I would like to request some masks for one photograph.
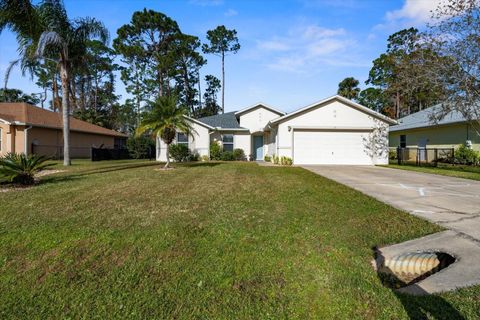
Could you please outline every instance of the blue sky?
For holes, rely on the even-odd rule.
[[[226,58],[226,111],[237,110],[260,101],[288,112],[336,93],[338,82],[349,75],[359,79],[363,88],[373,59],[384,51],[388,35],[405,27],[415,26],[421,28],[428,22],[431,10],[438,5],[438,0],[266,0],[218,0],[150,1],[64,0],[70,18],[90,16],[102,20],[115,38],[118,27],[129,22],[133,12],[147,8],[162,12],[176,20],[183,32],[197,36],[204,42],[206,31],[221,24],[237,30],[241,49],[238,54]],[[7,64],[17,57],[15,36],[7,30],[0,35],[0,77],[2,84]],[[20,70],[14,69],[9,80],[9,87],[18,88],[28,93],[41,91],[28,76],[22,78]],[[214,56],[207,56],[208,64],[201,70],[202,75],[213,74],[220,78],[220,60]],[[124,99],[129,96],[124,90],[122,82],[118,79],[117,92]]]

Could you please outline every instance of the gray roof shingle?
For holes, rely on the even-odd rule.
[[[443,125],[462,122],[468,121],[460,112],[456,111],[452,111],[446,115],[442,120],[435,121],[433,116],[441,107],[441,105],[436,105],[415,113],[414,113],[402,118],[398,119],[398,125],[394,125],[390,127],[390,131],[398,131],[410,129],[426,127],[438,125]]]
[[[240,126],[234,112],[229,112],[227,113],[210,116],[197,119],[199,121],[213,127],[226,128],[245,129],[241,127]]]

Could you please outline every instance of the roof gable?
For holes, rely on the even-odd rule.
[[[246,113],[250,112],[258,108],[263,108],[268,110],[281,116],[285,115],[285,112],[283,112],[268,105],[264,103],[257,103],[253,105],[245,108],[236,112],[235,111],[235,116],[239,116]]]
[[[270,124],[275,124],[279,123],[296,116],[304,113],[321,106],[326,105],[336,100],[348,106],[370,115],[380,120],[390,124],[396,124],[396,121],[377,112],[357,103],[338,95],[335,95],[328,98],[319,101],[297,110],[293,112],[280,117],[270,121]]]

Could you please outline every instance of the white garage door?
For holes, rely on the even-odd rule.
[[[369,165],[373,164],[372,160],[366,151],[366,143],[364,138],[368,137],[369,131],[347,131],[315,130],[302,130],[300,131],[294,131],[294,141],[293,146],[294,164],[332,164],[355,165]]]

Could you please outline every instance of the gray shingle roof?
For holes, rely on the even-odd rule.
[[[205,117],[197,119],[199,121],[213,127],[228,128],[232,128],[245,129],[241,127],[240,126],[234,112],[227,112],[229,113],[220,114],[212,116]]]
[[[398,131],[410,129],[426,127],[438,125],[443,125],[455,123],[463,122],[467,121],[465,117],[458,111],[453,111],[449,113],[442,119],[438,121],[433,120],[433,116],[441,107],[441,105],[436,105],[423,110],[399,119],[398,122],[399,124],[390,127],[390,131]]]

